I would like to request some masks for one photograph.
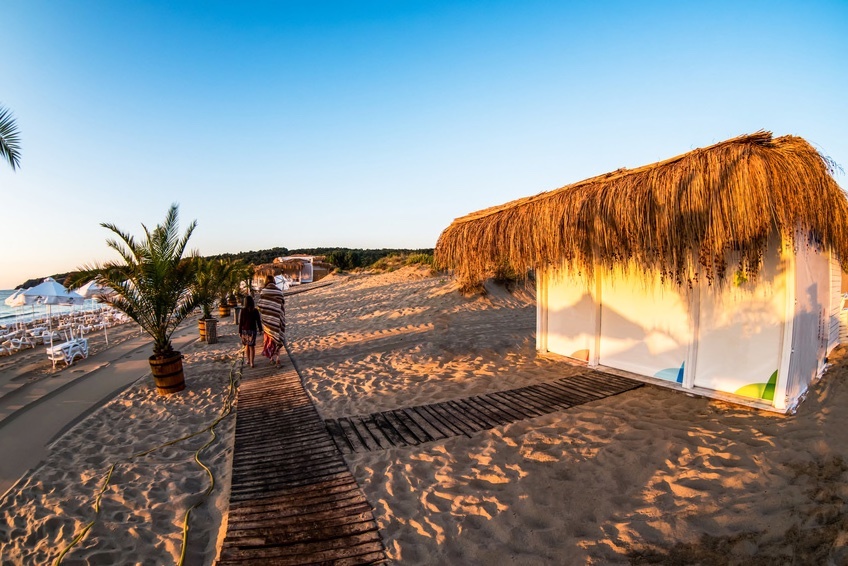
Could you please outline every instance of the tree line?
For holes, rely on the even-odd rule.
[[[262,250],[204,256],[207,259],[242,260],[246,264],[259,265],[273,262],[274,258],[298,254],[317,256],[323,256],[326,262],[342,270],[347,270],[363,267],[368,267],[383,258],[393,255],[433,254],[433,248],[415,249],[399,249],[391,248],[371,249],[331,247],[290,249],[284,247],[276,247]],[[44,276],[27,280],[15,288],[28,288],[43,282]],[[70,273],[51,274],[56,281],[63,283]]]

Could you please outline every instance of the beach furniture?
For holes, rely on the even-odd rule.
[[[31,348],[35,347],[35,341],[24,333],[22,333],[20,338],[13,338],[9,340],[11,347],[12,351],[16,351],[27,348]]]
[[[756,132],[635,169],[622,169],[458,218],[442,233],[435,249],[438,263],[453,270],[464,286],[478,289],[485,277],[508,274],[522,276],[533,270],[537,302],[536,345],[539,352],[564,356],[609,373],[616,373],[665,387],[781,413],[792,412],[827,367],[827,356],[839,343],[842,268],[839,259],[848,257],[848,198],[832,177],[833,167],[811,144],[796,136],[773,138],[770,132]]]
[[[67,366],[72,365],[77,358],[87,358],[89,352],[87,339],[83,338],[77,338],[46,348],[48,358],[52,363],[54,370],[58,363],[63,363]]]

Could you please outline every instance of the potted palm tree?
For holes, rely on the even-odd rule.
[[[138,240],[113,224],[101,222],[101,226],[113,232],[118,239],[107,239],[108,246],[118,252],[122,260],[86,267],[70,277],[73,286],[92,280],[113,289],[116,293],[104,298],[105,302],[122,311],[139,325],[153,340],[153,355],[148,359],[159,395],[168,395],[183,390],[185,385],[181,353],[173,349],[171,337],[181,323],[198,305],[198,298],[189,291],[195,279],[196,261],[190,257],[183,257],[189,239],[196,226],[196,220],[191,223],[181,238],[178,232],[178,204],[172,204],[163,223],[150,230],[142,224],[145,236]]]
[[[201,309],[201,316],[198,322],[198,328],[201,340],[206,340],[211,333],[207,333],[207,328],[217,323],[211,312],[212,306],[221,286],[218,263],[213,260],[195,256],[195,278],[190,288],[191,292]]]
[[[229,309],[238,306],[242,295],[241,291],[242,281],[252,275],[252,267],[241,260],[232,260],[226,262],[227,266],[225,276],[225,280],[222,286],[219,304],[220,316],[229,316]]]

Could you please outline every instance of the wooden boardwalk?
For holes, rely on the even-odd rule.
[[[326,420],[325,425],[338,449],[344,454],[418,445],[460,435],[470,436],[477,432],[558,411],[641,387],[641,383],[613,375],[588,370],[581,374],[564,378],[551,382],[428,405],[424,405],[365,415]]]
[[[299,377],[287,356],[281,356],[286,362],[278,369],[266,366],[268,360],[258,357],[256,368],[246,368],[239,392],[228,526],[219,561],[220,565],[289,564],[370,564],[387,562],[385,551],[370,505],[352,475],[303,387]]]

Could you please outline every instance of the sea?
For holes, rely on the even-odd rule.
[[[28,322],[34,319],[44,318],[47,312],[47,305],[42,305],[36,304],[19,307],[11,307],[5,304],[5,299],[11,295],[15,290],[0,290],[0,325],[13,325],[18,322]],[[50,305],[50,311],[53,315],[67,313],[73,311],[87,310],[92,308],[92,301],[86,301],[85,305],[73,307],[65,305]]]

